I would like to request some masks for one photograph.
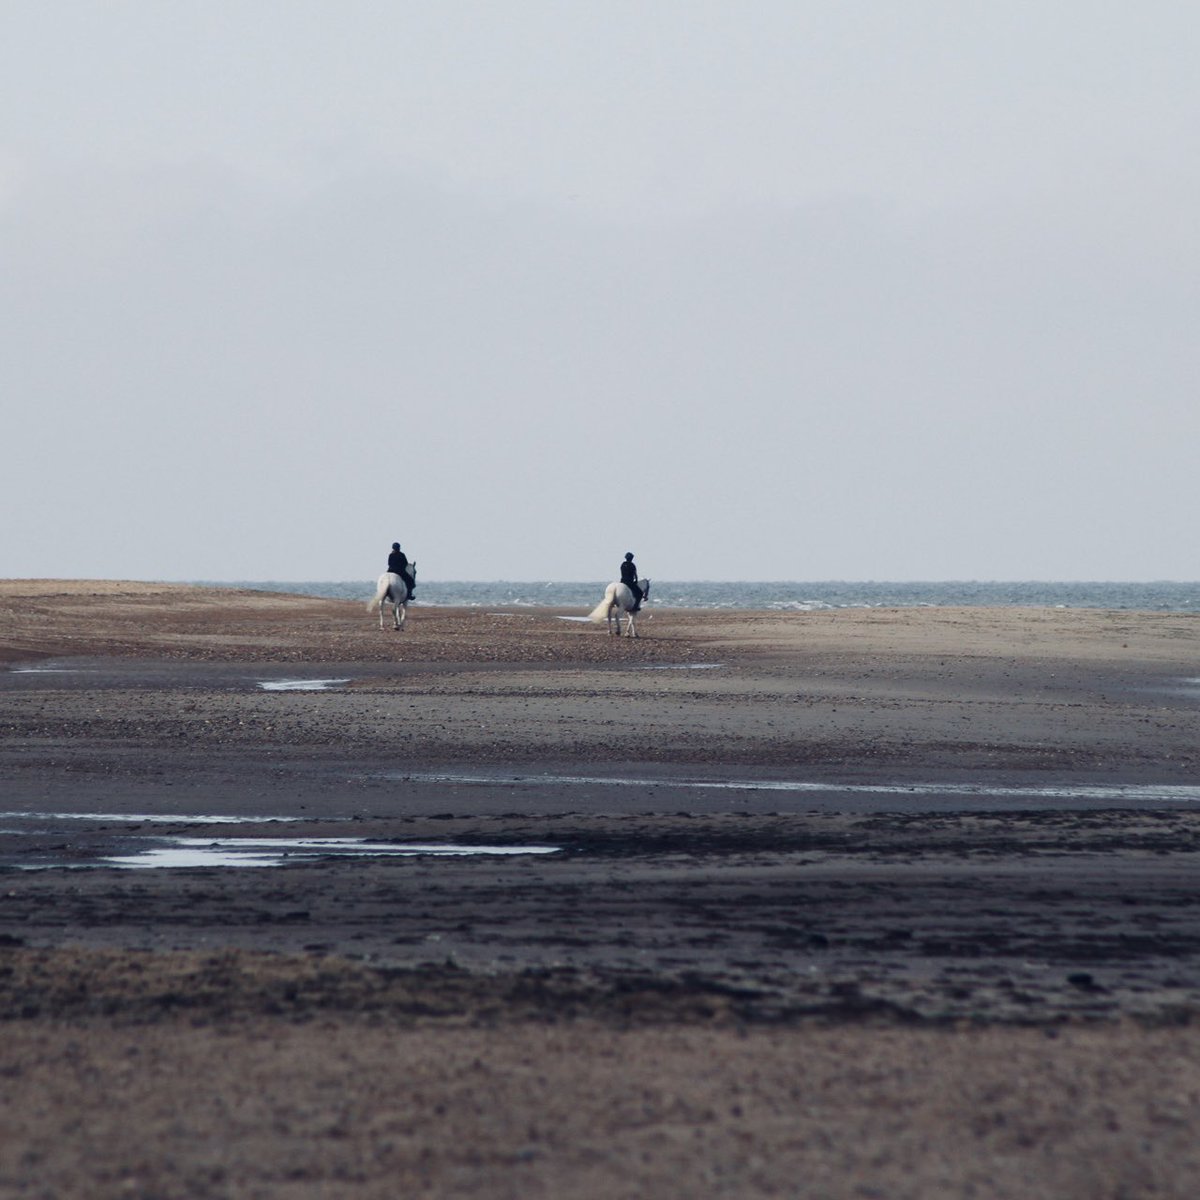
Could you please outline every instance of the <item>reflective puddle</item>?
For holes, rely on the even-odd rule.
[[[374,842],[353,838],[194,838],[181,836],[164,840],[135,853],[116,855],[97,860],[99,865],[133,868],[231,867],[269,867],[330,857],[356,858],[375,857],[440,857],[546,855],[558,852],[559,847],[534,845],[498,846]]]
[[[602,786],[629,788],[660,788],[758,792],[990,798],[1029,800],[1071,800],[1188,803],[1200,803],[1200,786],[1157,784],[1070,785],[996,785],[984,783],[849,783],[790,780],[702,780],[667,777],[653,778],[569,775],[480,775],[437,773],[404,773],[388,777],[417,782],[539,787]]]
[[[258,686],[261,690],[270,691],[322,691],[346,685],[350,682],[350,678],[339,678],[337,679],[289,679],[265,681],[259,681]]]
[[[297,818],[278,816],[255,816],[192,814],[168,814],[77,812],[14,811],[0,812],[0,820],[41,821],[79,821],[130,824],[156,823],[177,825],[198,824],[213,824],[266,823],[278,821],[289,821]]]
[[[301,818],[234,815],[0,811],[0,869],[43,870],[58,867],[76,869],[99,866],[130,868],[184,867],[268,867],[327,858],[437,857],[550,855],[559,852],[561,847],[537,844],[495,845],[383,841],[357,837],[216,836],[140,831],[142,825],[220,825],[289,823]],[[97,825],[95,829],[66,832],[62,823]],[[323,821],[340,821],[348,818],[326,817]]]
[[[16,667],[11,669],[11,673],[18,674],[50,674],[65,673],[69,674],[80,673],[93,673],[90,669],[80,668],[54,667]]]
[[[632,668],[637,670],[658,671],[697,670],[709,670],[722,668],[724,664],[718,663],[687,663],[683,664],[656,664]]]

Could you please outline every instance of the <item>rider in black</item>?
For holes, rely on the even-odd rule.
[[[406,587],[406,600],[412,600],[415,584],[409,572],[409,565],[407,557],[402,551],[398,542],[394,542],[388,558],[387,570],[398,575],[404,580]]]
[[[633,561],[633,552],[628,552],[620,566],[620,574],[621,582],[629,586],[635,597],[635,607],[633,611],[639,611],[643,597],[643,592],[638,582],[638,575],[636,566]]]

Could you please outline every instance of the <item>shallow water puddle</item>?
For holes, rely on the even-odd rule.
[[[103,865],[132,868],[230,867],[274,867],[288,862],[307,861],[329,857],[443,857],[544,855],[558,852],[559,847],[534,845],[496,846],[372,842],[356,838],[230,838],[210,839],[179,836],[132,854],[111,856],[98,861]]]
[[[322,691],[345,685],[351,681],[348,677],[337,679],[289,679],[266,681],[259,681],[258,686],[261,690],[272,691]]]
[[[706,670],[723,668],[724,664],[718,663],[684,663],[682,664],[656,664],[634,667],[635,670],[654,670],[663,671],[686,670]]]
[[[15,674],[38,674],[61,673],[95,673],[91,669],[83,668],[59,667],[15,667],[10,670]]]
[[[598,786],[798,793],[836,793],[870,795],[970,797],[1039,800],[1045,799],[1147,802],[1200,803],[1200,785],[1117,784],[1109,785],[996,785],[972,783],[893,783],[861,784],[788,780],[701,780],[669,777],[653,778],[554,775],[496,776],[439,773],[405,773],[387,776],[407,781],[500,786]]]
[[[6,811],[0,813],[0,820],[75,821],[81,821],[132,824],[156,823],[177,825],[200,824],[218,824],[265,823],[296,820],[296,817],[195,814],[169,814],[73,812]]]

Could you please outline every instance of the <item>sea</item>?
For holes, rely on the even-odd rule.
[[[653,579],[649,606],[700,609],[742,609],[801,612],[847,608],[970,607],[1040,607],[1172,612],[1200,612],[1200,582],[1009,582],[981,581],[903,582],[866,581],[748,582],[674,581]],[[417,605],[489,608],[548,606],[589,610],[602,599],[608,580],[585,582],[535,581],[417,581]],[[374,593],[375,579],[342,581],[193,581],[211,586],[264,590],[338,599],[369,600]]]

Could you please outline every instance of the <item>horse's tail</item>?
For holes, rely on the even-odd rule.
[[[606,623],[614,601],[615,585],[611,583],[606,589],[604,598],[589,615],[588,619],[595,623]]]
[[[386,576],[382,576],[378,582],[376,593],[372,599],[367,602],[366,608],[368,612],[372,612],[378,609],[387,593],[388,589],[388,584]]]

